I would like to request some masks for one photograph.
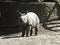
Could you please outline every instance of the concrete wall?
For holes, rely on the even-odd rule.
[[[18,31],[19,33],[18,29],[18,25],[19,25],[18,21],[19,17],[18,13],[16,11],[18,10],[23,13],[27,13],[25,12],[30,11],[34,12],[39,16],[40,20],[41,23],[45,23],[44,22],[56,19],[58,19],[60,15],[59,10],[60,12],[60,7],[59,9],[60,5],[57,3],[47,3],[49,2],[45,3],[46,2],[38,3],[31,3],[27,4],[29,3],[25,3],[13,2],[0,2],[0,14],[1,12],[0,21],[0,33],[1,31],[5,32],[6,30],[7,33],[11,31],[11,32],[15,32]]]

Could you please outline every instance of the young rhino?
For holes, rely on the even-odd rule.
[[[19,18],[20,26],[21,26],[23,30],[22,35],[23,37],[26,33],[26,36],[30,35],[31,37],[34,29],[35,31],[34,30],[36,36],[38,31],[40,21],[38,16],[33,12],[29,12],[25,14],[23,14],[19,12],[19,13],[21,16]]]

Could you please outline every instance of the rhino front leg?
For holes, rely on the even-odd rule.
[[[30,32],[32,29],[32,28],[33,27],[29,26],[26,31],[26,36],[27,38],[29,34],[29,37],[31,35]]]
[[[35,35],[38,35],[39,27],[41,25],[38,24],[35,28]]]
[[[25,28],[22,32],[21,38],[22,37],[24,37],[25,33]]]

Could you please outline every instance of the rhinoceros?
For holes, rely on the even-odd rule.
[[[20,25],[22,28],[23,29],[22,36],[26,35],[26,36],[30,35],[31,37],[34,29],[35,31],[34,30],[35,34],[36,36],[39,28],[39,25],[40,21],[38,16],[36,16],[38,15],[33,12],[27,12],[26,14],[24,13],[19,12],[20,15],[19,20]]]

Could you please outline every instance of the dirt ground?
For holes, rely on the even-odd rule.
[[[21,33],[12,34],[4,36],[1,36],[0,39],[0,45],[60,45],[60,32],[58,31],[53,31],[45,29],[43,29],[45,28],[40,25],[39,31],[37,32],[39,32],[37,36],[24,37],[20,37]]]

